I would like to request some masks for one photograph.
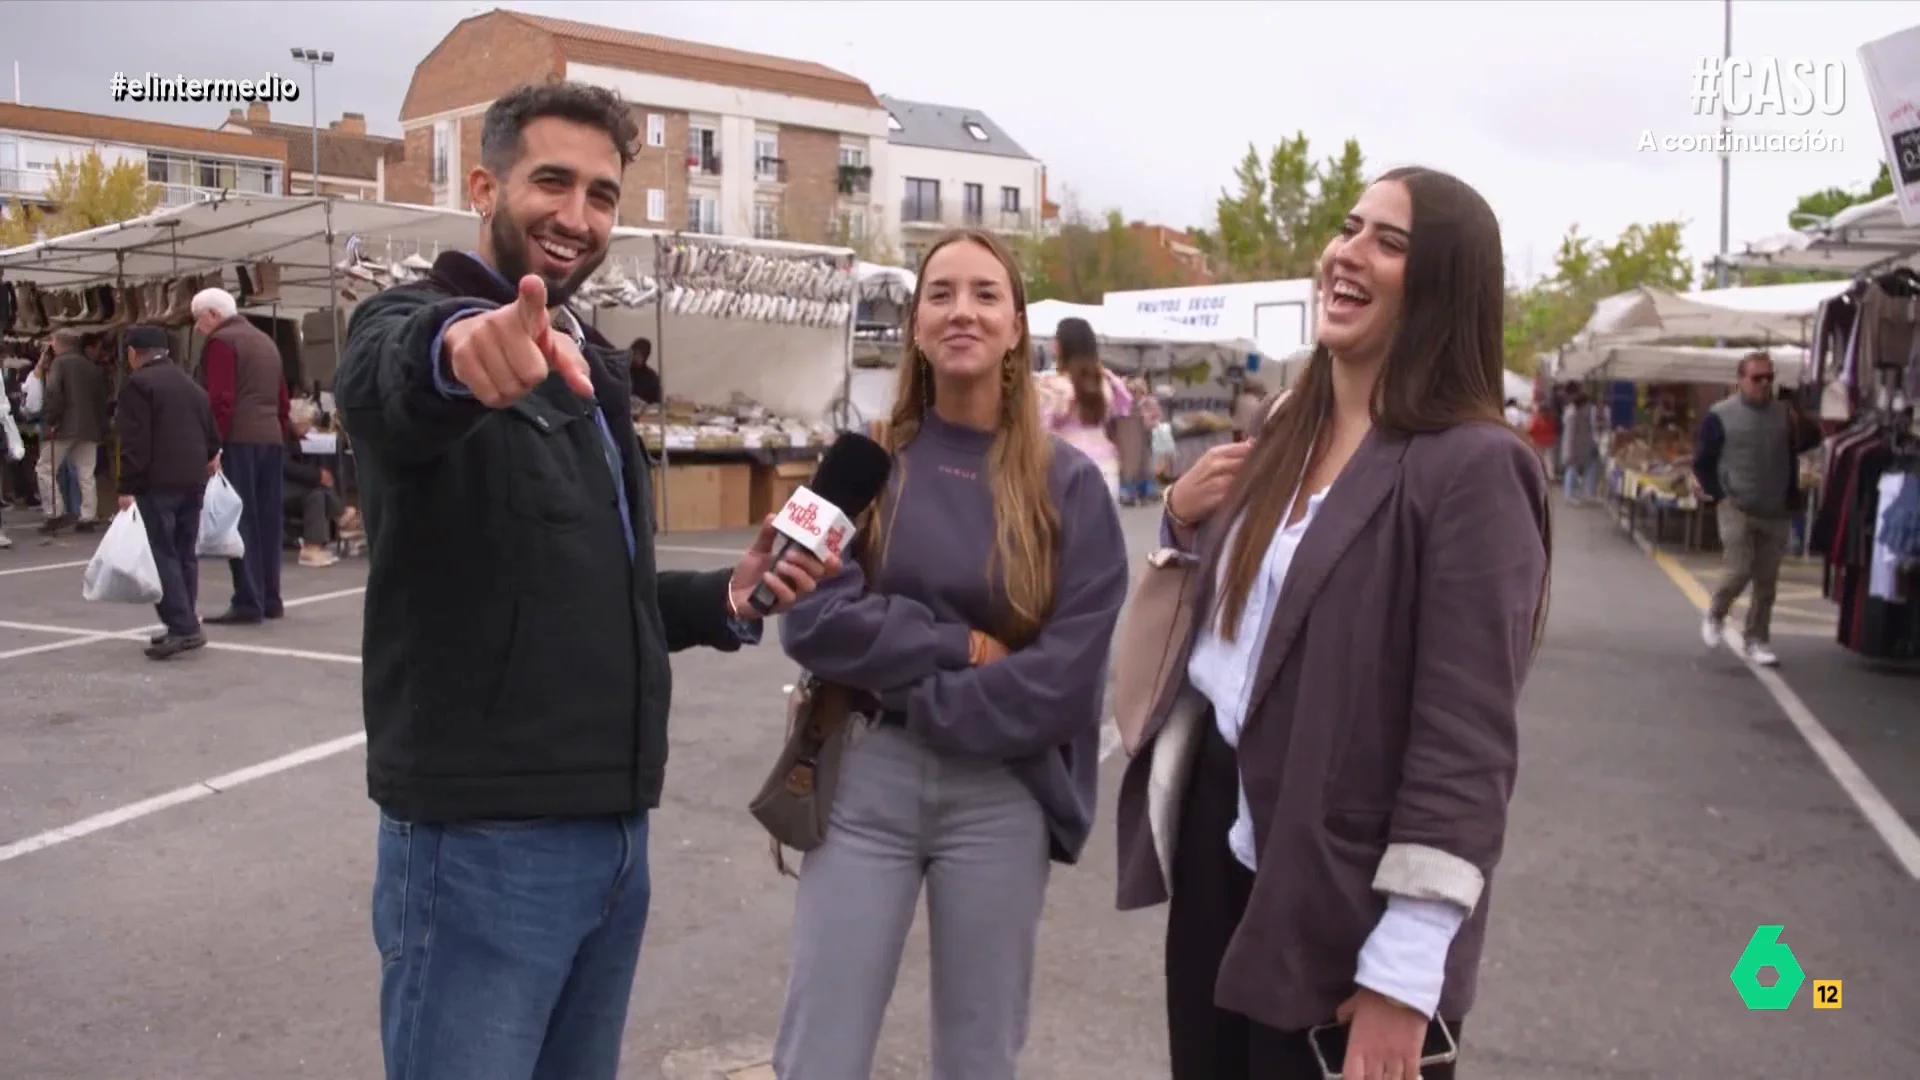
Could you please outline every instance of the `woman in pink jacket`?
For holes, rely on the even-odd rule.
[[[1037,388],[1042,417],[1051,432],[1089,457],[1100,470],[1114,499],[1120,498],[1120,454],[1113,436],[1113,422],[1130,414],[1133,400],[1123,380],[1100,364],[1097,338],[1090,324],[1080,317],[1063,319],[1056,328],[1057,369],[1039,377]]]

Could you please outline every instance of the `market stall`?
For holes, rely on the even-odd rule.
[[[348,200],[279,197],[230,193],[122,222],[0,252],[0,355],[31,356],[54,330],[71,329],[101,341],[112,360],[112,387],[124,376],[117,331],[136,322],[162,325],[171,332],[174,354],[192,371],[204,344],[192,330],[188,302],[201,288],[222,287],[235,295],[242,314],[277,341],[291,392],[327,402],[339,332],[353,298],[343,282],[367,295],[387,282],[418,276],[442,247],[472,245],[476,219],[471,215],[430,208]],[[351,469],[345,444],[322,429],[309,453],[337,455],[334,471],[350,494]],[[368,281],[349,283],[337,255],[357,244],[369,253],[359,264]],[[99,458],[104,501],[114,490],[119,456],[111,444]]]
[[[575,298],[573,306],[610,344],[622,349],[638,338],[648,338],[664,392],[661,405],[635,404],[633,419],[640,442],[658,459],[655,484],[656,517],[662,532],[749,528],[770,513],[807,477],[836,430],[846,427],[843,414],[850,387],[856,289],[853,252],[811,245],[616,228],[606,262]]]
[[[833,409],[847,394],[853,316],[851,251],[816,246],[677,235],[616,228],[607,262],[572,303],[578,314],[617,347],[643,336],[652,340],[666,398],[664,407],[636,412],[636,431],[652,452],[673,462],[655,487],[662,529],[744,527],[758,521],[761,506],[802,478],[831,435]],[[329,405],[335,346],[354,304],[384,288],[422,276],[442,251],[471,249],[480,227],[470,212],[350,200],[229,195],[0,253],[0,284],[16,317],[3,330],[20,350],[62,325],[110,334],[133,322],[159,322],[175,331],[175,352],[192,368],[199,352],[185,307],[194,292],[217,284],[235,294],[245,314],[281,341],[289,384]],[[348,441],[334,438],[338,476],[351,477]]]
[[[1693,438],[1702,414],[1733,387],[1742,358],[1759,349],[1773,357],[1779,387],[1788,393],[1799,383],[1817,306],[1841,286],[1830,282],[1677,293],[1642,287],[1600,301],[1591,320],[1557,357],[1553,375],[1558,382],[1584,382],[1609,414],[1603,493],[1621,527],[1656,544],[1676,544],[1690,550],[1718,544],[1714,522],[1693,496],[1689,480]]]
[[[1137,377],[1159,393],[1175,440],[1174,473],[1184,472],[1205,450],[1232,437],[1232,407],[1250,372],[1260,370],[1265,359],[1250,340],[1223,336],[1215,330],[1123,308],[1076,304],[1047,299],[1028,306],[1029,329],[1036,348],[1035,367],[1051,366],[1052,342],[1060,322],[1072,316],[1087,320],[1099,342],[1102,363],[1118,374]],[[1285,372],[1269,371],[1264,378],[1281,378]]]

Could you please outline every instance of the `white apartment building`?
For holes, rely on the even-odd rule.
[[[483,115],[492,100],[518,86],[559,78],[607,87],[629,102],[642,135],[638,157],[625,171],[620,225],[808,242],[889,241],[884,176],[888,129],[887,113],[865,82],[822,65],[520,12],[496,10],[462,20],[417,66],[399,117],[406,146],[404,163],[386,170],[390,199],[432,205],[466,207],[465,175],[477,161]]]
[[[56,165],[71,162],[95,151],[109,168],[123,161],[138,164],[162,193],[158,206],[177,206],[224,191],[284,195],[286,188],[287,145],[283,140],[259,135],[219,132],[193,127],[10,103],[0,103],[0,204],[46,205]]]
[[[983,112],[963,107],[916,102],[884,95],[879,99],[887,110],[888,182],[896,203],[889,207],[897,217],[905,265],[918,266],[920,253],[944,230],[961,226],[981,227],[1010,234],[1031,233],[1039,228],[1044,189],[1044,166]]]

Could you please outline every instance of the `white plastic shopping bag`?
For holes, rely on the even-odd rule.
[[[156,604],[164,593],[143,521],[136,505],[120,512],[114,518],[85,571],[83,597],[88,602]]]
[[[243,508],[240,497],[222,472],[216,472],[209,481],[205,490],[196,550],[196,556],[210,558],[240,558],[244,556],[245,546],[239,528]]]

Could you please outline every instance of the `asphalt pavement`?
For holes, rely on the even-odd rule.
[[[43,544],[10,512],[16,544],[0,565],[0,1080],[239,1080],[378,1077],[377,968],[367,912],[376,812],[365,796],[358,667],[363,563],[286,571],[287,619],[257,628],[210,628],[212,648],[161,664],[140,655],[151,609],[83,603],[79,578],[91,545],[74,537]],[[1561,514],[1550,633],[1523,700],[1522,769],[1505,858],[1490,893],[1491,933],[1461,1075],[1505,1080],[1907,1076],[1920,1060],[1920,887],[1766,684],[1730,654],[1703,649],[1687,581],[1711,576],[1711,567],[1652,561],[1593,510]],[[677,656],[672,763],[652,835],[654,905],[628,1028],[623,1078],[770,1077],[763,1064],[781,999],[792,894],[744,807],[780,742],[783,689],[795,673],[773,644],[736,655]],[[1100,821],[1083,865],[1055,873],[1042,932],[1035,1016],[1023,1075],[1044,1080],[1154,1080],[1165,1077],[1160,912],[1114,912],[1111,800],[1121,761],[1107,761]],[[1909,830],[1920,821],[1920,677],[1860,666],[1817,631],[1823,601],[1795,596],[1807,629],[1775,636],[1784,684]],[[1757,925],[1779,925],[1809,979],[1843,979],[1842,1008],[1816,1011],[1810,983],[1786,1012],[1748,1011],[1728,976]],[[877,1078],[907,1080],[925,1075],[926,945],[916,930],[888,1020]],[[725,566],[742,535],[661,537],[663,568]],[[216,611],[227,598],[224,567],[205,564],[202,609]],[[1126,512],[1136,552],[1152,542],[1151,513]]]

